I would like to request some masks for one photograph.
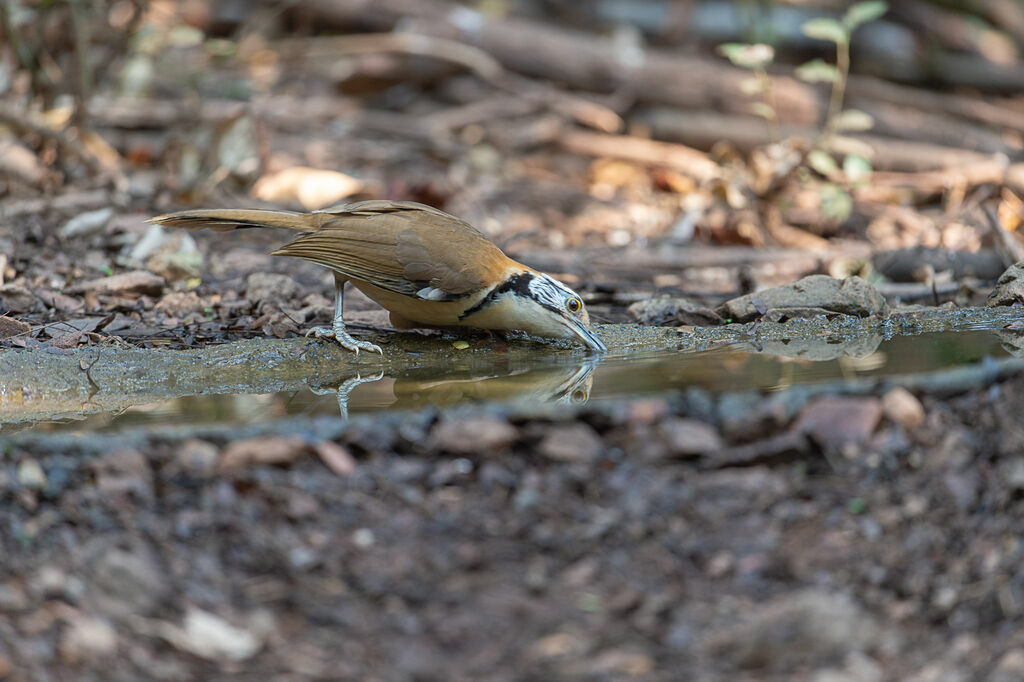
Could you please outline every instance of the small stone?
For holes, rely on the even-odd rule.
[[[117,494],[133,492],[145,499],[151,498],[153,494],[154,476],[148,461],[142,453],[133,449],[126,449],[112,452],[94,461],[91,466],[96,479],[97,489],[108,494]]]
[[[59,646],[59,651],[62,659],[67,663],[77,663],[81,661],[91,661],[95,662],[115,652],[118,642],[117,634],[113,627],[105,621],[95,618],[79,616],[72,618],[62,635]]]
[[[543,456],[552,460],[568,462],[589,462],[595,460],[605,448],[600,436],[588,425],[583,423],[575,423],[551,428],[541,441],[538,447],[538,452]]]
[[[994,307],[1024,303],[1024,260],[1009,267],[999,278],[994,289],[987,298],[986,305]]]
[[[219,449],[211,443],[197,439],[189,439],[183,443],[179,449],[174,453],[174,463],[177,469],[198,476],[207,476],[214,473],[219,456]]]
[[[17,586],[9,583],[0,583],[0,612],[15,612],[25,610],[29,605],[28,598],[24,590]]]
[[[38,569],[32,577],[32,589],[36,594],[45,598],[63,595],[68,579],[67,573],[63,569],[51,564],[47,564]]]
[[[70,219],[60,228],[59,233],[64,238],[84,237],[101,232],[113,218],[115,213],[113,208],[108,207],[82,213]]]
[[[37,298],[29,290],[22,286],[13,283],[0,286],[0,308],[8,312],[25,312],[31,310],[33,306],[37,303]]]
[[[249,300],[260,303],[271,303],[280,304],[298,301],[302,295],[302,291],[298,284],[291,278],[282,274],[263,272],[254,272],[246,280],[247,291],[246,295]]]
[[[1024,678],[1024,649],[1020,648],[1015,648],[1009,650],[1000,658],[990,676],[987,678],[989,682],[1017,682]]]
[[[1018,492],[1024,490],[1024,457],[1016,457],[1003,465],[1001,468],[1004,480],[1011,491]]]
[[[634,303],[627,308],[627,314],[639,324],[653,326],[702,326],[719,325],[724,323],[722,317],[706,306],[696,301],[682,297],[659,296],[654,298]]]
[[[937,590],[932,599],[932,602],[935,607],[944,612],[947,612],[953,608],[959,600],[959,594],[955,588],[947,585]]]
[[[260,438],[241,439],[230,443],[224,450],[218,463],[218,469],[224,471],[243,468],[252,464],[264,464],[281,465],[293,462],[306,450],[306,445],[303,439],[296,437],[268,437]]]
[[[880,419],[882,412],[881,402],[874,398],[862,398],[835,396],[825,396],[814,401],[807,405],[798,418],[792,430],[810,435],[820,447],[836,450],[846,445],[863,443],[872,435]]]
[[[452,453],[464,455],[479,454],[495,454],[507,450],[519,437],[519,431],[506,420],[495,417],[460,418],[456,416],[450,416],[443,419],[433,430],[433,436],[436,440],[440,449]]]
[[[203,257],[194,238],[190,234],[177,230],[170,233],[154,252],[144,261],[148,270],[162,277],[166,280],[178,280],[199,276],[201,272],[203,263]]]
[[[236,627],[221,617],[195,607],[189,607],[186,613],[183,627],[178,627],[166,622],[160,629],[162,636],[174,646],[181,650],[209,660],[219,660],[224,659],[238,661],[249,659],[262,648],[262,643],[255,633],[247,629]]]
[[[852,652],[864,651],[890,636],[849,597],[816,590],[808,590],[793,594],[785,594],[754,609],[737,625],[708,636],[702,644],[706,654],[730,666],[749,669],[792,670],[809,663],[826,664]]]
[[[374,533],[369,528],[360,528],[353,532],[352,537],[353,544],[360,549],[365,549],[373,545],[376,540]]]
[[[313,446],[315,451],[326,466],[335,474],[341,476],[348,476],[354,473],[357,465],[356,461],[347,448],[331,441],[320,441]]]
[[[25,334],[31,331],[31,326],[26,323],[7,316],[0,315],[0,339],[4,339]]]
[[[161,294],[165,286],[164,279],[150,272],[142,270],[137,270],[118,274],[108,277],[91,280],[75,285],[69,289],[69,293],[78,294],[89,292],[102,295],[144,295],[157,296]]]
[[[924,423],[925,415],[924,409],[921,403],[914,395],[904,388],[896,386],[882,397],[882,406],[885,416],[893,422],[899,424],[908,430],[917,428]]]
[[[177,317],[183,317],[188,314],[203,309],[203,303],[199,296],[194,292],[171,292],[164,296],[154,307],[154,311],[166,315]]]
[[[19,464],[17,473],[18,481],[23,487],[36,490],[40,490],[45,488],[47,480],[46,475],[41,465],[35,459],[24,459]]]
[[[654,670],[655,662],[649,655],[643,653],[618,649],[613,649],[599,654],[587,665],[588,672],[597,677],[605,677],[611,679],[617,679],[648,676]]]
[[[160,561],[144,546],[139,546],[130,551],[116,548],[108,549],[100,548],[100,554],[91,560],[89,566],[87,598],[104,614],[116,618],[147,615],[155,611],[169,593],[171,586]]]
[[[666,444],[671,455],[677,457],[688,457],[705,455],[720,451],[725,446],[717,430],[709,424],[698,420],[675,417],[667,417],[658,426],[658,430]]]
[[[861,652],[855,652],[847,657],[846,663],[842,669],[827,669],[818,671],[812,679],[812,682],[882,682],[885,678],[884,672],[879,664]]]

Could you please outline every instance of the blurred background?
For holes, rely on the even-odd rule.
[[[142,267],[180,288],[203,272],[196,244],[180,234],[171,245],[146,232],[142,217],[194,206],[275,206],[307,211],[363,198],[410,199],[441,207],[480,227],[509,252],[582,288],[607,320],[623,316],[622,306],[664,290],[720,298],[818,273],[863,275],[877,285],[912,283],[882,292],[909,300],[976,302],[979,289],[1024,255],[1017,227],[1024,215],[1024,73],[1024,4],[1014,0],[867,2],[816,1],[556,0],[312,0],[281,2],[170,0],[7,0],[0,7],[0,277],[30,290],[44,280],[89,278]],[[6,309],[18,312],[16,296],[7,295]]]

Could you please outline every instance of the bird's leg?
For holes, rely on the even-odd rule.
[[[383,379],[384,374],[382,370],[377,375],[363,379],[359,374],[354,378],[348,379],[339,386],[336,392],[336,398],[341,416],[344,420],[348,418],[348,402],[351,391],[357,386],[364,383],[371,383]]]
[[[358,341],[349,334],[345,326],[343,318],[343,306],[344,286],[347,280],[335,272],[335,310],[332,328],[315,327],[307,331],[306,336],[312,336],[316,338],[332,338],[343,347],[356,353],[362,350],[377,352],[383,355],[383,351],[378,345],[365,341]]]
[[[365,383],[371,383],[382,380],[384,376],[384,372],[382,371],[374,376],[363,378],[359,374],[344,381],[336,389],[326,388],[317,388],[310,385],[309,390],[316,395],[325,395],[333,393],[335,394],[340,414],[343,419],[348,419],[348,403],[351,392],[358,386]]]

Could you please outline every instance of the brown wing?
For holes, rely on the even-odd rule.
[[[402,294],[437,300],[451,300],[477,290],[502,276],[509,261],[497,247],[475,228],[453,216],[423,204],[374,200],[345,205],[314,213],[319,223],[319,229],[302,235],[274,253],[313,261],[347,276]]]

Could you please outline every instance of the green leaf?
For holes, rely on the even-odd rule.
[[[843,188],[833,183],[826,183],[821,186],[820,201],[820,207],[825,216],[831,220],[839,222],[844,222],[851,214],[853,205],[852,198]]]
[[[801,28],[803,33],[808,37],[814,39],[832,42],[838,44],[842,44],[848,42],[849,38],[849,32],[841,23],[833,19],[825,17],[820,17],[808,21],[803,24]]]
[[[848,9],[842,20],[843,24],[850,33],[860,26],[875,20],[883,16],[889,9],[887,2],[871,0],[870,1],[860,2],[855,4]]]
[[[874,126],[874,121],[873,117],[865,112],[854,109],[850,109],[839,112],[835,122],[835,129],[838,131],[864,131],[869,130]]]
[[[808,165],[823,176],[829,177],[838,172],[839,168],[833,157],[828,153],[819,149],[815,149],[808,154],[807,159]]]
[[[848,154],[843,161],[843,171],[848,181],[854,184],[858,184],[869,180],[873,169],[869,161],[862,156],[854,154]]]
[[[777,117],[776,110],[764,102],[753,102],[751,105],[751,112],[768,120],[775,120]]]
[[[798,78],[807,82],[825,82],[834,83],[839,81],[840,77],[838,69],[834,66],[825,62],[821,59],[814,59],[796,68],[795,72]]]
[[[718,51],[726,57],[736,66],[749,69],[761,69],[774,60],[774,49],[769,45],[761,43],[753,44],[727,43],[718,46]]]

